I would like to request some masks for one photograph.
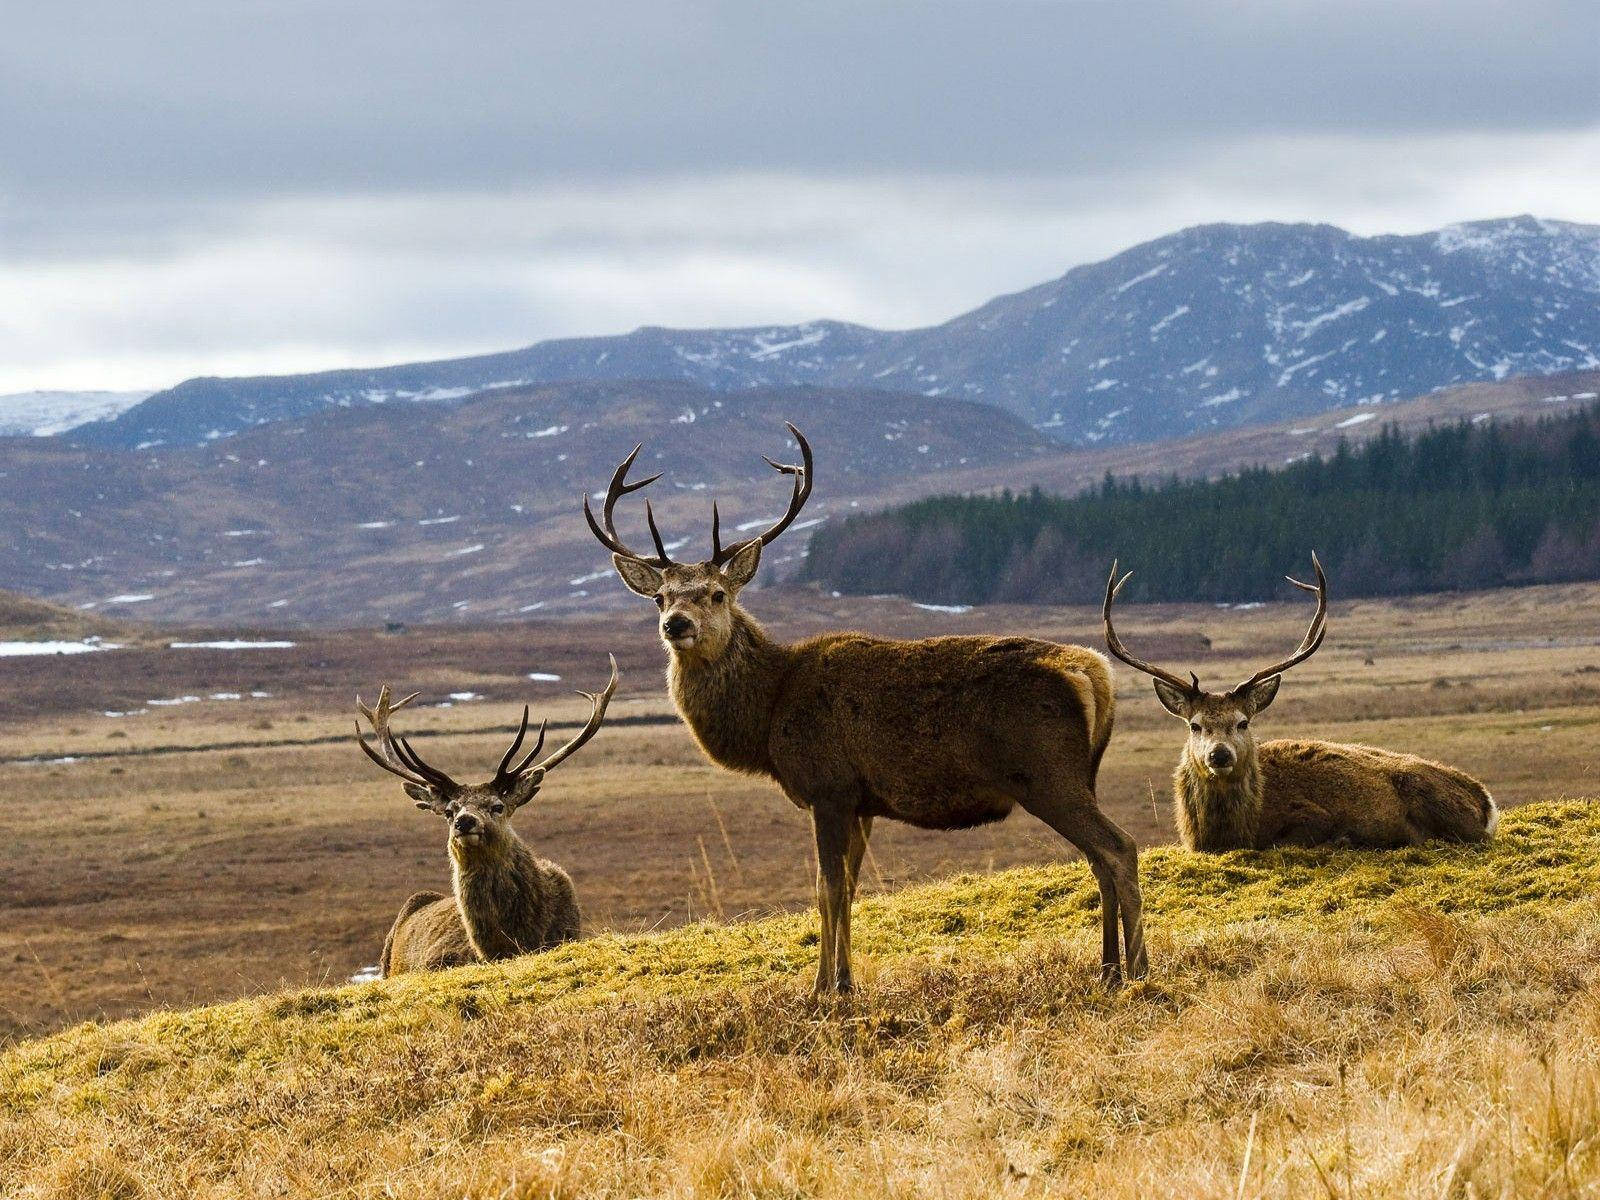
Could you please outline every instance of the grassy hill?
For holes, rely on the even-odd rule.
[[[73,609],[6,590],[0,589],[0,640],[75,640],[88,636],[107,636],[125,632],[125,627],[114,622]]]
[[[1081,863],[963,878],[862,903],[855,923],[862,992],[818,1007],[804,996],[815,949],[815,917],[788,917],[630,937],[602,937],[539,957],[389,983],[289,993],[112,1025],[85,1025],[0,1055],[0,1189],[6,1196],[1021,1196],[1591,1196],[1600,1171],[1600,804],[1565,800],[1516,809],[1489,850],[1438,847],[1386,854],[1300,851],[1201,857],[1165,847],[1145,855],[1144,883],[1155,972],[1149,982],[1110,994],[1096,985],[1095,889]]]

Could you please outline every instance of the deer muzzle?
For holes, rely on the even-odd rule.
[[[696,640],[697,628],[695,621],[683,613],[671,613],[661,621],[662,637],[676,648],[690,648]]]

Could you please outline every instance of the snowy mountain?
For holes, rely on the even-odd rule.
[[[47,436],[64,433],[87,423],[108,420],[133,407],[154,393],[147,390],[130,392],[114,391],[37,391],[0,395],[0,436]]]
[[[370,370],[249,379],[196,379],[154,396],[116,419],[79,430],[73,438],[103,445],[192,444],[326,407],[458,397],[479,389],[568,380],[673,379],[722,390],[803,384],[884,389],[981,401],[1004,407],[1060,439],[1077,445],[1165,440],[1213,428],[1240,427],[1357,402],[1379,403],[1454,384],[1600,367],[1600,228],[1523,217],[1466,224],[1415,236],[1358,237],[1329,225],[1215,225],[1192,228],[1142,245],[933,327],[895,333],[828,321],[781,327],[696,331],[643,328],[627,335],[552,341],[504,354]]]

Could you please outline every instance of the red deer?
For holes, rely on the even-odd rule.
[[[1110,983],[1129,977],[1147,973],[1135,841],[1099,810],[1095,777],[1112,731],[1114,697],[1108,663],[1094,650],[1021,637],[955,636],[906,641],[838,631],[788,645],[769,636],[738,602],[739,592],[756,576],[763,549],[792,524],[813,489],[813,451],[792,424],[803,465],[768,464],[794,480],[787,512],[761,535],[724,547],[716,505],[712,512],[712,557],[694,564],[670,559],[648,502],[645,515],[656,553],[635,553],[618,536],[613,513],[618,500],[660,477],[627,483],[639,446],[621,462],[607,488],[601,524],[584,498],[585,517],[625,584],[659,608],[659,632],[669,654],[668,683],[677,710],[710,760],[732,770],[770,777],[812,820],[818,864],[817,896],[822,928],[816,991],[820,994],[851,989],[850,914],[859,869],[874,818],[883,817],[931,829],[960,829],[1002,819],[1018,804],[1054,828],[1086,856],[1099,887],[1102,907],[1102,976]]]
[[[472,962],[503,959],[548,948],[580,937],[580,915],[571,880],[562,867],[536,856],[511,828],[510,817],[538,793],[548,772],[588,742],[600,728],[619,678],[614,657],[609,682],[602,694],[579,693],[591,702],[590,718],[576,737],[538,763],[533,762],[544,746],[547,722],[541,724],[533,749],[517,759],[528,730],[529,710],[525,706],[520,729],[489,783],[462,785],[423,760],[406,738],[390,729],[390,716],[417,698],[414,694],[394,703],[385,684],[374,707],[357,704],[377,735],[379,750],[375,751],[357,727],[358,744],[371,761],[402,780],[416,806],[448,820],[453,893],[417,892],[404,903],[383,945],[381,976],[442,969]]]
[[[1116,563],[1107,584],[1102,614],[1110,653],[1151,678],[1161,705],[1188,725],[1187,743],[1174,776],[1175,817],[1180,837],[1187,848],[1211,852],[1288,845],[1345,844],[1379,849],[1411,845],[1431,839],[1478,843],[1491,837],[1498,819],[1496,804],[1484,785],[1459,770],[1420,757],[1371,747],[1306,740],[1256,741],[1254,719],[1274,701],[1284,672],[1318,651],[1326,634],[1327,582],[1322,566],[1313,553],[1317,583],[1288,582],[1317,596],[1317,608],[1300,646],[1287,658],[1259,671],[1227,693],[1204,692],[1194,674],[1187,680],[1132,656],[1113,629],[1112,602],[1132,572],[1118,579]]]

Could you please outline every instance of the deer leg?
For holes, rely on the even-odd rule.
[[[853,813],[819,811],[813,808],[813,821],[818,863],[818,901],[822,924],[819,968],[815,990],[817,995],[848,991],[851,985],[849,970],[849,912],[851,897],[849,862],[853,829],[858,827]]]
[[[872,818],[868,816],[851,818],[845,861],[845,885],[843,898],[836,916],[836,930],[834,944],[835,967],[834,976],[836,990],[840,992],[850,991],[853,987],[851,963],[851,930],[853,903],[859,879],[860,868],[870,834]]]
[[[1143,937],[1142,898],[1138,882],[1137,846],[1133,839],[1100,811],[1092,791],[1082,788],[1066,792],[1031,793],[1022,806],[1052,827],[1085,855],[1100,887],[1102,907],[1102,977],[1111,985],[1122,981],[1124,953],[1127,978],[1138,979],[1147,975],[1148,963]],[[1115,922],[1120,918],[1123,954],[1118,953]]]

